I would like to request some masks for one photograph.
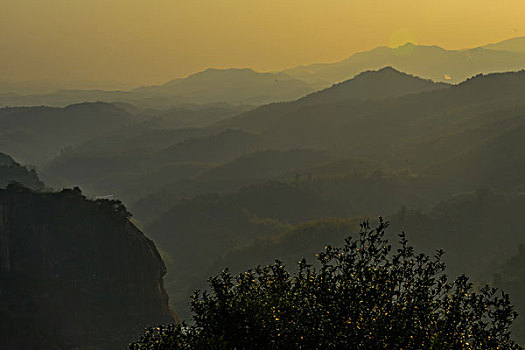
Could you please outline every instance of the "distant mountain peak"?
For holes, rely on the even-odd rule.
[[[379,100],[387,98],[435,90],[449,86],[448,84],[443,83],[439,83],[402,72],[390,66],[387,66],[377,70],[369,70],[361,73],[350,79],[334,85],[327,89],[311,94],[300,100],[304,103],[328,103],[357,100]]]
[[[525,68],[525,37],[518,37],[498,43],[486,45],[475,49],[470,48],[457,50],[447,49],[434,45],[421,45],[408,42],[398,47],[382,46],[366,51],[356,53],[338,62],[303,66],[288,69],[283,71],[291,76],[311,83],[324,82],[326,86],[334,82],[342,81],[345,76],[353,76],[363,71],[388,66],[392,66],[406,72],[437,81],[457,84],[471,76],[483,72],[509,71]]]
[[[358,74],[353,78],[344,81],[336,85],[346,84],[356,79],[401,79],[425,82],[436,85],[440,85],[444,86],[449,85],[446,83],[436,82],[430,79],[422,78],[416,75],[403,72],[391,66],[386,66],[376,70],[367,70],[362,72]]]
[[[402,76],[408,76],[413,77],[418,79],[422,79],[421,78],[402,72],[396,69],[391,66],[385,66],[385,67],[375,70],[367,70],[360,73],[356,75],[353,79],[358,78],[356,77],[369,76],[375,76],[383,74],[396,74]],[[348,79],[340,84],[345,83],[351,81],[352,79]]]
[[[410,42],[406,42],[406,43],[400,45],[396,48],[410,47],[414,47],[419,45],[416,45]]]

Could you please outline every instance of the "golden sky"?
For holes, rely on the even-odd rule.
[[[407,40],[422,44],[435,44],[451,49],[477,46],[517,36],[525,36],[525,0],[0,0],[0,80],[22,81],[27,80],[120,82],[124,86],[160,83],[211,67],[249,67],[261,71],[277,70],[303,64],[341,60],[358,51],[366,50],[382,45],[394,45]]]

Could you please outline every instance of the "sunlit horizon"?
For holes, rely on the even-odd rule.
[[[359,52],[367,51],[379,46],[399,46],[409,41],[417,45],[435,45],[451,50],[476,47],[525,35],[525,24],[522,19],[525,3],[518,0],[503,1],[497,4],[487,1],[445,1],[431,3],[418,0],[386,1],[352,1],[332,0],[321,3],[317,1],[278,0],[258,0],[248,3],[238,0],[216,2],[209,0],[175,2],[166,0],[149,1],[141,0],[130,1],[116,0],[109,3],[101,0],[66,2],[59,0],[38,1],[34,0],[15,1],[9,0],[2,5],[3,19],[0,34],[0,47],[4,48],[0,60],[0,80],[17,83],[24,82],[47,82],[51,85],[94,88],[131,88],[136,86],[161,84],[176,78],[182,78],[209,68],[249,68],[259,72],[272,72],[303,65],[337,62]]]

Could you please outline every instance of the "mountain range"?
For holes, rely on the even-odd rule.
[[[41,175],[52,187],[79,184],[95,195],[114,195],[127,202],[137,221],[164,251],[168,268],[167,289],[177,310],[185,317],[185,303],[193,288],[200,287],[208,274],[218,272],[221,263],[234,260],[238,250],[248,249],[250,263],[265,263],[267,242],[287,242],[286,235],[303,234],[302,225],[313,220],[312,227],[323,228],[328,237],[342,237],[340,221],[322,222],[328,218],[349,220],[348,229],[362,218],[380,214],[400,219],[403,206],[407,207],[410,227],[420,235],[413,240],[426,248],[444,245],[448,249],[453,271],[480,274],[490,270],[492,259],[512,251],[519,233],[517,222],[505,214],[505,205],[519,201],[524,187],[523,146],[525,122],[525,71],[477,75],[456,85],[432,81],[387,67],[374,71],[365,71],[348,80],[289,102],[271,103],[199,126],[166,128],[164,124],[152,124],[144,115],[134,124],[66,150],[41,169]],[[474,213],[484,196],[482,188],[490,188],[499,195],[501,208],[490,217],[490,226],[452,240],[443,218],[450,218],[458,231],[475,223],[456,224],[457,218],[447,212],[455,210],[464,214],[465,220],[476,220]],[[498,246],[478,245],[468,257],[479,259],[473,267],[451,242],[464,247],[470,238],[492,243],[489,230],[499,218],[515,225],[508,236],[502,236]],[[315,247],[306,245],[304,251],[312,251]],[[316,236],[311,243],[323,240]],[[244,266],[239,258],[235,265]]]
[[[181,318],[187,317],[187,300],[194,288],[203,288],[206,277],[229,265],[240,270],[275,258],[292,259],[320,250],[319,244],[339,241],[362,220],[380,215],[390,218],[396,230],[406,229],[418,246],[429,252],[444,246],[452,273],[464,273],[490,279],[497,268],[494,261],[510,259],[523,236],[519,212],[523,209],[525,129],[525,71],[478,74],[456,84],[437,82],[388,67],[360,72],[351,78],[286,102],[276,102],[252,108],[225,104],[191,105],[162,109],[147,108],[126,103],[85,103],[62,107],[5,108],[0,113],[0,143],[10,146],[8,154],[25,164],[29,158],[38,165],[39,174],[47,185],[56,188],[79,185],[89,197],[122,198],[134,215],[133,221],[158,243],[167,266],[166,289]],[[12,165],[12,160],[5,155],[0,160]],[[13,136],[24,133],[23,142]],[[525,302],[516,294],[519,306]]]
[[[458,83],[476,74],[519,70],[525,68],[525,38],[515,38],[501,42],[475,48],[456,50],[449,50],[436,46],[417,45],[409,43],[396,48],[379,47],[369,51],[356,53],[341,62],[316,64],[286,69],[280,72],[260,73],[248,68],[236,69],[208,69],[181,79],[176,79],[159,86],[145,86],[125,91],[83,90],[63,90],[52,93],[23,95],[11,93],[0,94],[0,106],[21,106],[36,105],[59,106],[89,101],[126,102],[140,106],[166,109],[181,104],[198,104],[223,102],[235,105],[260,105],[272,102],[295,100],[309,93],[325,88],[353,77],[363,71],[374,70],[389,66],[401,71],[438,82]]]

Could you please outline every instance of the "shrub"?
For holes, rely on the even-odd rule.
[[[394,249],[384,236],[388,223],[381,220],[378,227],[372,230],[368,223],[364,223],[358,239],[347,238],[342,248],[328,246],[319,254],[317,267],[300,260],[297,272],[292,274],[279,261],[269,266],[258,267],[234,277],[227,270],[209,280],[211,292],[196,292],[192,299],[193,322],[190,326],[182,325],[160,326],[147,330],[138,342],[130,345],[131,350],[201,349],[387,349],[522,349],[510,337],[509,327],[517,315],[506,294],[488,286],[475,290],[465,275],[450,282],[446,275],[441,250],[433,257],[416,253],[402,233],[399,248]]]

